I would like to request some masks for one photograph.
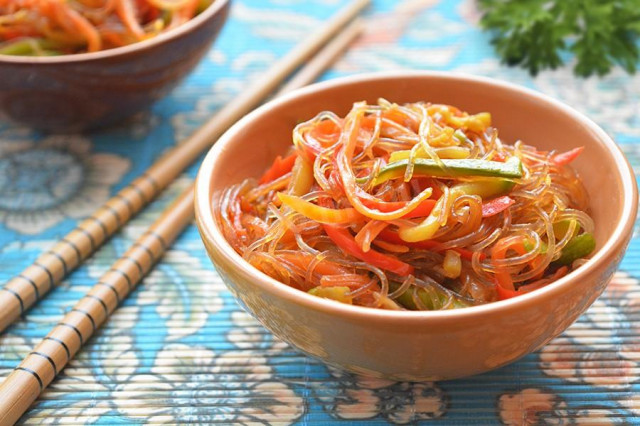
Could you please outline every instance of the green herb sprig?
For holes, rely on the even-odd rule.
[[[575,74],[585,77],[596,74],[601,76],[609,73],[614,66],[619,65],[630,73],[635,73],[640,56],[638,41],[640,37],[640,0],[479,0],[479,6],[483,14],[480,26],[492,34],[492,42],[503,62],[509,65],[519,65],[527,69],[534,75],[546,68],[554,69],[563,64],[567,53],[574,53],[576,60],[574,70]]]

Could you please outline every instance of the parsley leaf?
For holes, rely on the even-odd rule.
[[[636,71],[640,57],[638,42],[640,38],[640,0],[479,0],[479,6],[483,14],[480,25],[492,34],[491,42],[505,64],[522,66],[534,75],[546,68],[554,69],[563,64],[566,57],[573,53],[576,59],[574,71],[579,76],[605,75],[616,65],[622,66],[627,72],[632,73]]]

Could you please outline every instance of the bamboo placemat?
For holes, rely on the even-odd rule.
[[[451,382],[414,384],[369,380],[332,370],[296,352],[273,337],[239,309],[222,284],[205,255],[195,228],[190,227],[152,272],[97,333],[23,418],[23,423],[80,423],[185,422],[324,423],[329,422],[404,423],[435,418],[433,423],[482,424],[540,422],[640,423],[640,303],[640,242],[634,237],[620,272],[603,297],[564,334],[539,351],[510,366],[479,376]],[[11,126],[0,127],[0,280],[5,281],[18,273],[110,195],[125,186],[177,140],[183,139],[318,24],[347,1],[324,2],[236,0],[230,22],[204,63],[170,97],[131,122],[107,131],[69,137],[44,136]],[[366,71],[406,68],[454,70],[492,76],[533,87],[584,111],[617,139],[636,170],[640,169],[640,76],[628,76],[619,71],[604,79],[576,80],[567,69],[543,73],[534,80],[523,71],[501,67],[484,36],[475,26],[477,16],[471,1],[451,2],[377,0],[368,16],[372,31],[324,78]],[[6,375],[61,318],[189,182],[186,177],[177,182],[98,253],[0,337],[0,374]],[[17,180],[7,180],[17,164],[32,168]],[[6,195],[17,187],[27,196],[17,198]]]

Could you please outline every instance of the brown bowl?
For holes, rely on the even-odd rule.
[[[0,118],[45,131],[76,131],[108,125],[128,117],[146,108],[164,96],[192,70],[208,50],[227,18],[231,0],[215,0],[206,10],[186,23],[151,39],[118,48],[96,52],[50,57],[28,57],[0,55]]]
[[[197,178],[195,203],[197,224],[208,253],[231,292],[246,309],[274,334],[298,349],[329,364],[359,373],[400,380],[429,380],[448,379],[480,373],[505,365],[539,348],[574,322],[601,294],[620,262],[630,238],[637,209],[637,188],[633,172],[620,150],[605,132],[587,118],[559,102],[527,89],[483,78],[432,72],[415,72],[356,76],[311,86],[272,101],[242,119],[221,137],[204,160]],[[503,139],[511,142],[521,139],[542,149],[566,150],[581,145],[586,148],[575,164],[591,197],[591,213],[596,225],[597,251],[586,264],[546,287],[513,299],[458,310],[423,312],[388,311],[347,305],[309,295],[280,283],[247,264],[225,240],[212,212],[217,208],[216,195],[224,188],[251,176],[256,177],[291,145],[291,132],[297,121],[309,119],[325,109],[345,115],[354,101],[375,102],[379,96],[398,103],[425,101],[451,104],[469,112],[489,111]]]

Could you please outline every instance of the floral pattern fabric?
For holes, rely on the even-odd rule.
[[[640,318],[640,241],[635,234],[620,270],[602,297],[567,331],[536,352],[509,366],[475,377],[439,383],[394,382],[357,376],[327,367],[299,353],[273,336],[236,305],[206,256],[194,225],[188,228],[160,262],[19,421],[25,424],[341,424],[640,424]],[[97,206],[147,168],[165,150],[180,141],[327,18],[348,2],[344,0],[234,0],[231,16],[218,41],[197,69],[167,99],[116,127],[86,134],[46,136],[7,124],[0,125],[0,278],[4,281],[18,273]],[[576,79],[571,73],[571,66],[531,77],[524,71],[502,66],[477,25],[479,16],[473,0],[374,0],[367,13],[367,31],[322,79],[370,71],[410,69],[449,70],[493,77],[537,89],[586,113],[616,139],[636,171],[640,171],[640,74],[631,77],[618,69],[605,78]],[[195,165],[71,276],[0,336],[0,381],[24,357],[194,177]]]

